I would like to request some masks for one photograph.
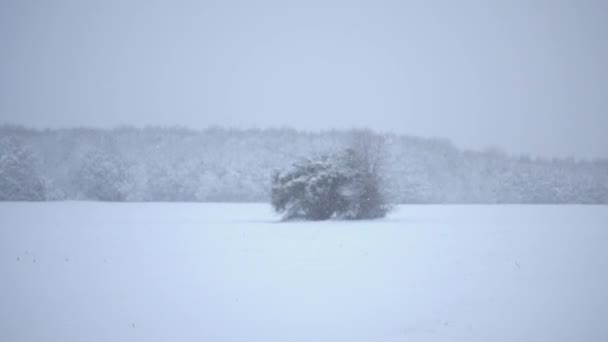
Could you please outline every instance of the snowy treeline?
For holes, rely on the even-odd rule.
[[[109,130],[85,129],[34,130],[11,126],[0,126],[0,200],[84,199],[116,201],[269,201],[272,172],[277,169],[283,169],[304,158],[313,158],[343,150],[352,138],[351,132],[333,131],[314,133],[283,129],[253,129],[243,130],[212,128],[200,131],[178,128],[121,128]],[[481,152],[459,150],[447,141],[388,134],[385,137],[386,171],[392,201],[400,203],[608,203],[608,160],[583,161],[571,159],[542,159],[523,156],[510,156],[495,149]]]

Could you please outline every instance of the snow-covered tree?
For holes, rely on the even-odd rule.
[[[183,162],[172,164],[157,164],[153,166],[149,166],[146,185],[147,187],[146,200],[161,201],[196,201],[198,192],[200,187],[200,178],[203,172],[202,163],[194,162]]]
[[[350,147],[341,154],[339,162],[340,167],[346,175],[347,181],[343,191],[347,198],[348,207],[343,216],[350,219],[367,219],[384,217],[390,209],[387,197],[385,173],[385,153],[384,138],[366,130],[352,132]]]
[[[0,200],[31,201],[39,201],[45,199],[45,183],[42,177],[38,174],[36,166],[36,161],[32,153],[21,145],[16,139],[8,138],[0,139]]]
[[[76,187],[85,199],[89,199],[105,201],[124,201],[128,195],[129,177],[128,168],[123,160],[118,157],[104,151],[97,150],[89,152],[85,155],[80,166],[77,170],[74,179]]]

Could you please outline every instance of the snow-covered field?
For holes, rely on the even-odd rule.
[[[61,202],[53,203],[0,203],[0,341],[449,341],[608,341],[608,206],[401,206],[385,220],[360,222],[306,222],[280,223],[265,204],[202,204]]]

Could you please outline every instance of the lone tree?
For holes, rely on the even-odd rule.
[[[382,138],[368,131],[354,131],[352,135],[352,140],[350,147],[338,153],[320,158],[316,160],[305,160],[294,164],[291,169],[284,171],[275,171],[272,177],[272,187],[271,194],[273,207],[278,212],[283,214],[285,219],[294,219],[299,218],[313,220],[324,220],[332,218],[351,219],[367,219],[383,217],[390,210],[390,206],[387,202],[382,179],[383,144]]]
[[[352,132],[350,146],[343,154],[342,160],[343,168],[346,170],[349,181],[347,189],[349,200],[349,208],[345,216],[350,219],[366,219],[384,217],[391,208],[387,201],[386,186],[384,177],[385,145],[385,139],[367,130]]]

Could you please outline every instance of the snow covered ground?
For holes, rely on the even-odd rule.
[[[198,204],[59,202],[55,203],[0,203],[0,341],[433,341],[608,341],[608,206],[401,206],[385,220],[360,222],[306,222],[280,223],[265,204]]]

